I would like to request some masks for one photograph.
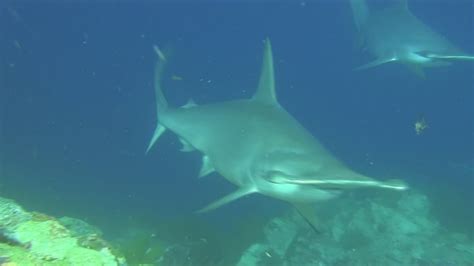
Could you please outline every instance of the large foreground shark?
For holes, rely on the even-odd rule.
[[[465,60],[474,60],[474,56],[465,53],[455,46],[442,36],[434,31],[411,13],[408,8],[406,0],[395,0],[392,6],[379,10],[370,10],[365,0],[350,0],[356,26],[360,35],[361,40],[365,48],[377,58],[373,61],[357,68],[358,70],[365,69],[390,62],[403,62],[419,75],[424,76],[422,67],[433,67],[450,65],[452,61]]]
[[[319,201],[329,199],[339,195],[340,190],[361,187],[371,187],[396,190],[403,190],[408,187],[401,181],[378,181],[350,170],[334,157],[278,103],[275,91],[274,69],[270,41],[266,39],[260,80],[257,91],[251,99],[237,100],[205,105],[187,104],[180,108],[170,108],[163,94],[161,81],[163,70],[167,60],[162,52],[155,47],[159,57],[155,72],[155,89],[157,109],[157,126],[148,147],[147,152],[166,129],[175,133],[183,144],[183,151],[198,150],[203,156],[200,176],[207,175],[215,171],[239,188],[236,191],[210,204],[198,212],[203,212],[211,210],[249,194],[258,193],[292,203],[314,229],[317,225],[309,204]]]

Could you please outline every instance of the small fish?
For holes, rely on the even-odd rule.
[[[182,81],[183,79],[181,76],[173,75],[171,77],[172,80],[177,81]]]
[[[152,249],[150,246],[145,252],[145,254],[149,254],[152,250]]]

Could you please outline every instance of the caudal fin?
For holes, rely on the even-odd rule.
[[[155,100],[156,104],[156,118],[157,124],[156,128],[147,148],[146,152],[147,154],[154,144],[165,131],[166,129],[160,122],[159,116],[163,114],[168,108],[168,103],[163,93],[162,86],[162,76],[167,63],[167,59],[164,53],[155,45],[153,48],[155,52],[158,56],[157,64],[155,65],[154,78]]]
[[[167,63],[167,59],[164,53],[155,45],[154,50],[158,56],[159,57],[155,66],[154,81],[155,96],[156,102],[157,112],[158,114],[168,108],[168,103],[165,97],[164,96],[162,88],[162,76]]]

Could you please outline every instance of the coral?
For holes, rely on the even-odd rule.
[[[0,239],[0,259],[4,261],[1,265],[5,265],[9,264],[14,265],[121,265],[125,263],[124,259],[113,254],[108,244],[96,234],[88,234],[79,236],[77,231],[71,231],[54,218],[40,213],[28,213],[12,201],[0,198],[0,228],[3,228],[0,232],[3,236]],[[91,248],[92,245],[84,245],[84,241],[83,237],[87,237],[88,243],[101,243]],[[85,224],[75,221],[75,224],[82,224],[82,228],[86,228]],[[70,219],[63,219],[68,224],[72,224]]]
[[[273,265],[318,265],[322,266],[327,265],[471,265],[474,260],[474,243],[463,234],[447,232],[435,219],[430,213],[430,205],[427,196],[414,192],[408,192],[391,202],[383,194],[375,196],[369,199],[359,199],[352,195],[333,201],[325,207],[319,207],[317,211],[327,229],[321,234],[317,234],[308,227],[299,215],[293,213],[287,217],[275,218],[269,222],[264,230],[265,241],[251,245],[241,257],[238,265]]]
[[[70,231],[73,236],[78,237],[93,235],[102,236],[102,233],[100,229],[85,222],[79,219],[68,217],[62,217],[57,220]]]
[[[19,224],[26,221],[31,220],[32,215],[24,210],[21,206],[17,205],[14,201],[0,197],[0,228],[3,228],[7,230],[13,230]]]

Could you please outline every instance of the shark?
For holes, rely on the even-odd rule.
[[[419,76],[424,77],[424,67],[435,67],[448,66],[455,61],[470,61],[474,60],[474,56],[464,52],[449,41],[443,36],[436,32],[409,11],[407,0],[395,0],[392,5],[378,10],[371,10],[365,0],[350,0],[352,10],[356,27],[361,41],[361,45],[377,59],[373,61],[355,68],[361,70],[370,68],[392,62],[400,62],[406,65]]]
[[[409,187],[401,180],[380,181],[352,171],[336,158],[309,132],[279,104],[276,94],[272,50],[269,38],[264,41],[263,61],[258,86],[255,94],[249,99],[242,99],[199,105],[191,101],[180,107],[170,107],[162,89],[162,78],[167,59],[164,53],[155,46],[158,59],[155,68],[156,127],[147,149],[147,154],[165,131],[170,131],[177,135],[183,146],[182,151],[199,151],[202,155],[202,166],[199,172],[199,178],[216,172],[235,185],[238,189],[196,211],[202,213],[215,209],[245,196],[256,193],[288,202],[293,205],[314,230],[319,231],[318,224],[313,208],[313,203],[337,197],[343,190],[367,187],[392,190],[404,190]]]

